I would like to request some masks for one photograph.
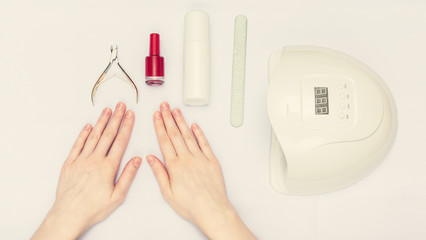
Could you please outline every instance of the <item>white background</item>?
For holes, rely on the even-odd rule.
[[[200,1],[190,0],[158,1],[60,1],[56,0],[24,1],[2,1],[0,3],[0,147],[0,239],[27,239],[32,235],[53,203],[60,168],[76,136],[86,122],[94,123],[104,106],[114,107],[117,101],[122,100],[136,113],[136,125],[122,165],[134,155],[144,156],[153,153],[161,157],[152,124],[152,115],[162,101],[169,101],[172,106],[181,107],[189,123],[197,122],[204,130],[222,166],[230,199],[248,226],[261,239],[357,239],[426,239],[426,70],[426,2],[421,0],[341,1],[337,0],[311,1],[268,0]],[[398,108],[399,128],[394,147],[378,169],[361,181],[341,191],[315,196],[286,196],[275,192],[269,184],[268,164],[270,128],[266,112],[267,60],[269,53],[285,45],[317,45],[336,49],[358,58],[377,72],[385,81],[393,93]],[[162,198],[151,170],[144,160],[126,201],[105,221],[91,228],[81,239],[205,239],[195,227],[175,214]],[[202,107],[191,107],[183,105],[182,94],[183,24],[184,14],[191,9],[202,9],[210,14],[211,24],[212,80],[210,105]],[[248,21],[247,74],[244,125],[238,129],[231,127],[229,120],[234,18],[239,14],[247,15]],[[111,44],[118,44],[120,62],[136,83],[140,92],[140,102],[136,105],[134,94],[128,85],[119,79],[107,81],[98,91],[94,108],[90,101],[91,88],[108,63]],[[144,57],[148,54],[149,35],[153,31],[161,34],[161,53],[165,58],[166,84],[155,89],[144,84]]]

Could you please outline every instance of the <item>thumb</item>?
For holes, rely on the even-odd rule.
[[[135,177],[142,160],[140,157],[135,157],[128,161],[128,162],[124,168],[115,186],[113,193],[113,197],[117,199],[120,203],[124,201],[130,188],[131,184],[133,181]]]
[[[146,158],[156,178],[160,188],[160,190],[163,195],[163,197],[167,199],[167,198],[171,196],[170,181],[169,176],[165,167],[161,161],[155,156],[151,155],[150,155]]]

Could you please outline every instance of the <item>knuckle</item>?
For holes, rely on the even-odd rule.
[[[205,141],[201,142],[201,144],[202,148],[206,149],[210,148],[209,144],[206,142]]]
[[[99,139],[99,134],[95,133],[94,133],[90,135],[89,138],[91,140],[95,140]]]
[[[154,126],[156,127],[160,127],[164,126],[163,122],[158,120],[159,119],[154,119]]]
[[[76,142],[72,147],[74,150],[78,150],[82,148],[83,146],[84,145],[80,142]]]
[[[133,122],[133,121],[129,119],[125,119],[125,121],[123,121],[121,128],[124,129],[122,128],[127,128],[132,126]]]
[[[126,147],[125,141],[124,140],[120,138],[116,138],[114,142],[113,141],[113,145],[119,148],[123,148]]]
[[[177,161],[178,157],[176,156],[170,156],[166,158],[165,161],[166,165]]]
[[[192,134],[193,133],[187,132],[184,134],[183,133],[184,140],[189,141],[193,140],[194,138]]]
[[[84,135],[82,134],[78,136],[76,143],[80,143],[84,141],[86,139],[87,135]]]
[[[110,130],[106,130],[103,134],[103,138],[104,136],[105,138],[110,139],[115,137],[115,135],[114,131]]]
[[[170,137],[172,138],[176,138],[180,136],[180,132],[176,129],[171,129],[169,132]]]
[[[189,152],[183,152],[185,153],[181,153],[180,155],[182,159],[188,159],[189,160],[193,158],[193,155]]]
[[[123,125],[129,125],[133,123],[135,119],[133,113],[131,114],[128,113],[125,117],[123,123]]]
[[[163,125],[165,124],[165,120],[163,116],[163,114],[162,116],[160,112],[157,117],[155,114],[153,119],[154,123],[154,124],[159,125]]]
[[[116,194],[116,196],[115,200],[117,204],[119,204],[123,203],[126,197],[126,194],[123,192],[118,192],[120,193]]]
[[[121,126],[120,133],[125,134],[129,134],[129,130],[130,132],[133,127],[133,122],[129,121],[131,122],[127,121],[124,121]]]
[[[175,170],[176,160],[178,158],[173,158],[173,157],[165,159],[164,163],[163,165],[169,175],[170,175],[171,173],[172,175]],[[154,167],[159,168],[161,167],[161,166],[157,164],[155,164],[156,166]],[[155,170],[157,170],[156,168]]]

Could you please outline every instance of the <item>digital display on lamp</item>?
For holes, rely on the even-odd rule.
[[[328,88],[326,87],[314,87],[315,101],[315,115],[328,115],[329,113],[329,101]]]

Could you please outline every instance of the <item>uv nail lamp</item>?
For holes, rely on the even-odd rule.
[[[270,152],[270,182],[274,189],[281,193],[302,195],[323,193],[341,189],[362,179],[376,168],[389,151],[395,138],[397,129],[397,113],[393,97],[382,79],[363,63],[345,54],[331,49],[309,46],[290,46],[274,52],[269,57],[269,86],[267,98],[267,107],[272,129]]]

